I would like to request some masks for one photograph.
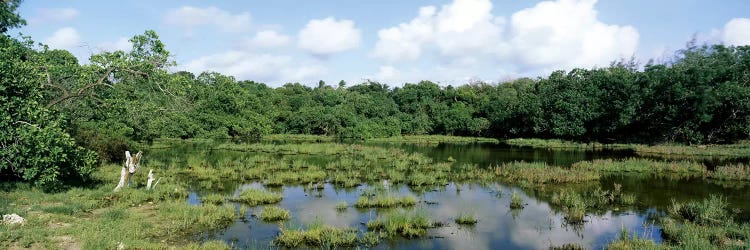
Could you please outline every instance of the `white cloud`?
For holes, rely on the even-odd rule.
[[[76,18],[79,13],[76,9],[72,8],[45,8],[39,10],[39,14],[28,21],[32,25],[36,25],[53,22],[59,22],[68,21]]]
[[[244,32],[249,30],[251,22],[251,15],[247,12],[243,12],[239,14],[233,14],[225,10],[214,7],[201,8],[190,6],[183,6],[179,8],[171,10],[166,14],[165,21],[168,25],[182,26],[190,36],[192,33],[195,27],[210,25],[216,27],[225,32]]]
[[[541,2],[530,8],[521,10],[513,14],[507,23],[506,18],[492,15],[492,3],[488,0],[455,0],[451,3],[440,7],[439,12],[433,5],[420,8],[418,16],[409,22],[394,27],[382,29],[378,32],[378,40],[371,55],[390,63],[417,60],[426,55],[437,56],[445,65],[476,65],[487,62],[513,65],[526,71],[540,71],[581,66],[586,67],[605,64],[622,57],[629,57],[635,53],[639,37],[637,30],[630,26],[607,25],[599,20],[594,6],[597,0],[562,0]]]
[[[244,45],[248,46],[252,48],[275,48],[288,46],[291,42],[291,38],[274,30],[262,30],[258,32],[254,37],[245,39]]]
[[[375,76],[377,80],[381,81],[385,81],[392,80],[397,77],[399,76],[399,71],[395,68],[392,66],[389,65],[385,66],[381,66],[379,71],[376,76]]]
[[[730,45],[739,46],[746,45],[750,45],[750,19],[746,18],[735,18],[726,23],[721,34],[722,40],[725,44]]]
[[[418,17],[407,23],[400,24],[396,27],[389,28],[378,31],[378,40],[375,46],[372,56],[391,62],[406,60],[416,60],[422,55],[422,46],[433,40],[434,27],[433,20],[436,10],[434,6],[428,6],[420,8]]]
[[[46,44],[51,48],[56,49],[70,49],[79,45],[80,45],[81,41],[80,36],[76,29],[70,27],[67,27],[56,30],[53,35],[45,39],[44,42]]]
[[[512,37],[510,41],[510,47],[514,55],[522,64],[534,67],[568,68],[573,67],[586,67],[606,64],[619,58],[632,56],[636,51],[639,35],[636,29],[630,26],[607,25],[598,20],[597,11],[593,8],[597,0],[559,0],[542,2],[531,8],[522,10],[513,14],[511,20]]]
[[[117,41],[111,42],[106,42],[102,43],[97,46],[99,50],[104,51],[109,51],[111,52],[120,50],[121,51],[129,51],[132,47],[132,45],[127,37],[120,37]]]
[[[333,17],[329,17],[324,19],[316,19],[310,20],[304,28],[298,33],[298,47],[316,56],[325,57],[337,53],[357,48],[360,44],[361,40],[361,31],[355,27],[354,21],[348,20],[337,20]]]
[[[298,81],[313,81],[317,77],[326,73],[326,67],[313,63],[306,63],[294,61],[291,56],[267,54],[256,54],[245,51],[234,50],[222,53],[205,56],[191,61],[184,65],[182,69],[198,74],[205,71],[213,71],[228,75],[234,76],[240,80],[251,80],[271,82],[277,83],[281,82]]]

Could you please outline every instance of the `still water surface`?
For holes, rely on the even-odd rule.
[[[425,192],[415,192],[406,186],[391,187],[391,192],[418,197],[419,203],[413,209],[421,209],[429,212],[431,220],[444,222],[445,226],[428,230],[428,237],[416,239],[395,239],[382,241],[375,249],[543,249],[568,243],[576,243],[590,249],[600,249],[619,236],[619,232],[624,228],[635,234],[661,242],[660,228],[650,219],[650,215],[661,213],[670,205],[672,199],[679,201],[701,200],[712,194],[720,194],[727,198],[733,208],[742,209],[741,219],[747,220],[750,200],[745,197],[750,191],[749,185],[733,183],[713,183],[698,179],[638,177],[610,177],[582,188],[590,188],[598,186],[608,190],[616,183],[621,184],[624,192],[637,194],[638,206],[630,209],[614,209],[587,214],[585,224],[576,226],[565,223],[562,212],[550,206],[550,196],[501,183],[480,185],[473,183],[451,183],[445,187]],[[284,195],[279,206],[291,211],[291,218],[284,226],[304,226],[313,223],[321,223],[334,226],[356,228],[363,232],[367,231],[365,224],[380,213],[387,213],[387,209],[357,209],[350,205],[355,203],[365,185],[355,188],[343,189],[326,183],[324,189],[319,191],[307,191],[301,186],[287,186],[271,189]],[[504,145],[486,144],[453,145],[445,144],[428,146],[379,144],[386,147],[399,147],[412,152],[418,152],[443,162],[450,157],[461,163],[475,164],[480,167],[515,161],[545,162],[551,165],[568,166],[573,163],[584,160],[635,157],[632,152],[616,151],[559,151],[512,147]],[[279,223],[265,223],[254,217],[264,206],[248,208],[245,216],[224,230],[203,235],[205,239],[219,238],[239,248],[267,248],[279,231]],[[165,149],[156,149],[149,153],[151,159],[170,165],[181,164],[179,155],[198,154],[206,158],[210,165],[225,159],[239,159],[253,153],[215,150],[209,150],[209,145],[187,144]],[[247,188],[265,188],[259,183],[225,183],[222,191],[205,189],[196,184],[188,199],[190,204],[201,205],[201,196],[211,193],[220,193],[226,196],[235,195]],[[475,226],[456,225],[453,220],[460,212],[472,212],[480,220]],[[521,195],[526,205],[521,211],[509,209],[511,191]],[[329,159],[319,156],[303,156],[307,162],[324,165]],[[336,210],[335,203],[345,201],[351,206],[343,211]],[[239,211],[240,204],[235,204]]]

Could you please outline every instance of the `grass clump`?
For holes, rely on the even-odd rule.
[[[372,196],[360,196],[355,203],[354,206],[358,208],[385,208],[400,207],[415,206],[417,199],[413,196],[404,196],[400,197],[395,195],[389,194],[381,194],[383,193]]]
[[[346,228],[339,228],[315,223],[305,230],[299,229],[284,229],[282,228],[280,233],[273,241],[274,244],[281,247],[290,248],[296,248],[305,246],[314,247],[336,248],[339,247],[353,247],[358,244],[357,231],[356,229]]]
[[[203,196],[200,198],[202,203],[205,204],[221,205],[222,204],[225,202],[224,196],[223,196],[219,194],[211,193],[213,194],[210,194]]]
[[[369,221],[367,225],[368,230],[384,232],[389,235],[398,235],[408,238],[420,237],[427,234],[427,229],[433,226],[433,223],[431,222],[427,213],[421,210],[408,212],[401,210],[386,215],[378,219]]]
[[[288,210],[282,208],[277,206],[268,206],[263,209],[259,216],[260,219],[267,222],[271,222],[278,221],[287,220],[290,218],[290,214]]]
[[[667,243],[686,249],[746,249],[750,247],[750,224],[746,223],[741,224],[734,221],[733,211],[730,210],[728,202],[722,197],[713,195],[704,200],[682,203],[673,202],[669,209],[669,218],[662,219],[662,235]]]
[[[649,250],[668,249],[667,247],[656,244],[653,240],[641,238],[634,234],[631,235],[627,229],[623,227],[623,228],[619,236],[619,238],[607,245],[606,249],[619,250]]]
[[[587,249],[582,246],[582,245],[575,243],[566,243],[562,245],[552,246],[549,247],[549,250],[584,250]]]
[[[499,143],[499,140],[493,138],[471,137],[452,136],[438,135],[408,135],[406,136],[399,136],[383,138],[375,138],[367,139],[368,142],[388,143],[401,144],[423,144],[430,145],[442,143],[462,144],[479,143]]]
[[[510,206],[511,209],[523,209],[524,206],[522,198],[514,191],[513,191],[511,195],[511,199]]]
[[[575,170],[585,170],[612,173],[671,173],[686,174],[701,175],[706,172],[705,166],[699,163],[691,161],[662,161],[639,158],[631,158],[623,160],[602,159],[590,161],[584,161],[573,164],[571,168]]]
[[[533,162],[535,163],[521,162],[513,162],[511,163],[506,163],[499,166],[495,166],[493,169],[496,176],[507,181],[516,182],[523,182],[539,184],[578,183],[599,180],[601,175],[594,171],[579,171],[563,168],[561,167],[549,166],[545,163]]]
[[[750,165],[747,165],[740,163],[734,164],[723,166],[718,166],[713,172],[709,173],[709,177],[713,179],[724,180],[749,181],[750,181]]]
[[[230,200],[247,204],[251,206],[255,206],[265,204],[272,204],[280,202],[282,199],[282,195],[258,189],[254,189],[250,188],[251,189],[246,189],[241,192],[238,197],[231,198]]]
[[[335,208],[340,211],[346,210],[348,207],[349,206],[347,202],[345,201],[340,201],[336,203]]]
[[[472,225],[478,223],[478,219],[476,218],[474,213],[470,213],[462,212],[455,218],[455,222],[458,224],[465,225]]]

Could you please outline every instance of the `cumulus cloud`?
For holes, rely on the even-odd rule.
[[[47,44],[50,48],[57,49],[70,49],[79,45],[80,45],[81,41],[80,36],[77,30],[71,27],[66,27],[57,30],[49,37],[44,40],[44,43]]]
[[[531,66],[554,67],[582,67],[606,64],[615,59],[632,56],[636,51],[639,35],[636,29],[630,26],[608,25],[598,20],[597,11],[593,8],[597,0],[559,0],[554,2],[549,1],[539,3],[532,8],[524,9],[512,15],[511,26],[513,36],[510,41],[510,46],[516,56],[522,64]]]
[[[384,66],[381,66],[379,71],[377,75],[376,74],[376,79],[381,80],[385,80],[385,81],[394,79],[395,77],[399,76],[399,72],[397,69],[392,66],[388,65]]]
[[[357,48],[361,42],[361,31],[355,25],[353,21],[349,20],[337,20],[333,17],[329,17],[324,19],[316,19],[310,20],[304,28],[298,33],[298,47],[306,51],[315,56],[324,57],[337,53]]]
[[[750,45],[750,19],[746,18],[735,18],[726,23],[721,34],[721,38],[724,43],[728,45],[741,46],[746,45]]]
[[[326,67],[312,63],[306,63],[295,61],[291,56],[267,54],[256,54],[251,52],[236,50],[205,56],[191,61],[184,65],[182,69],[198,74],[205,71],[213,71],[228,75],[232,75],[241,80],[253,80],[271,82],[284,82],[312,80],[326,72]]]
[[[39,14],[29,20],[29,25],[37,25],[47,23],[68,21],[76,18],[79,13],[76,9],[72,8],[46,8],[39,10]]]
[[[113,42],[105,42],[98,45],[97,48],[102,51],[109,51],[111,52],[120,50],[121,51],[129,51],[132,47],[132,45],[127,37],[120,37],[119,39]]]
[[[183,27],[190,36],[194,28],[202,26],[211,26],[216,27],[220,30],[226,32],[244,32],[249,30],[251,22],[251,15],[247,12],[243,12],[239,14],[233,14],[225,10],[215,7],[210,7],[202,8],[190,6],[183,6],[179,8],[171,10],[167,13],[164,20],[167,24],[177,26]]]
[[[565,68],[606,64],[613,60],[633,55],[636,50],[639,37],[637,30],[630,26],[622,26],[605,24],[598,19],[595,8],[596,0],[561,0],[541,2],[532,7],[518,11],[512,15],[509,22],[503,17],[492,15],[492,3],[488,0],[455,0],[451,3],[440,7],[428,6],[420,8],[418,16],[409,22],[394,27],[382,29],[378,32],[378,40],[371,55],[390,63],[403,61],[418,60],[426,53],[431,53],[447,64],[461,64],[466,65],[489,60],[503,64],[513,64],[526,70],[543,70],[549,68]]]
[[[261,30],[256,33],[254,37],[245,39],[243,43],[245,45],[252,48],[275,48],[288,46],[291,42],[291,38],[274,30]]]

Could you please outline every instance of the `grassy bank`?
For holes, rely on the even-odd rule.
[[[374,138],[365,140],[368,142],[386,143],[403,144],[425,144],[429,145],[431,144],[448,143],[459,144],[482,143],[499,143],[499,140],[493,138],[471,137],[452,136],[436,135],[427,135],[419,136],[414,135],[410,136],[402,136],[382,138]]]
[[[191,241],[195,235],[211,230],[219,229],[234,221],[237,215],[233,206],[207,204],[196,206],[188,205],[184,200],[187,196],[184,186],[172,178],[165,178],[151,191],[146,191],[142,186],[138,188],[127,188],[117,193],[111,192],[119,175],[119,165],[108,165],[98,171],[95,178],[103,184],[88,188],[74,188],[62,193],[45,193],[22,185],[8,188],[0,193],[0,200],[6,203],[0,212],[5,213],[17,213],[28,221],[23,225],[0,225],[0,248],[73,249],[113,249],[121,245],[127,248],[142,249],[160,249],[177,247],[191,249],[207,248],[212,249],[224,249],[228,248],[224,243],[212,242],[202,245]]]
[[[582,142],[568,141],[556,139],[532,139],[518,138],[505,140],[504,143],[514,146],[535,148],[548,149],[573,150],[591,150],[612,149],[633,150],[636,154],[646,156],[659,156],[675,158],[678,157],[750,157],[750,143],[744,142],[736,144],[722,145],[685,145],[673,144],[653,145],[631,144],[604,144],[596,142]]]

